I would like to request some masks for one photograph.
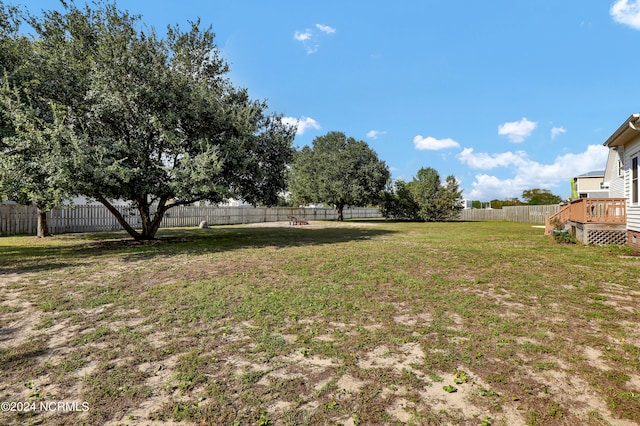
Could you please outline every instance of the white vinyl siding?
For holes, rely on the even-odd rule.
[[[638,165],[640,168],[640,138],[637,138],[626,145],[624,153],[624,196],[627,200],[627,229],[630,230],[640,232],[640,194],[638,194],[638,201],[634,203],[633,200],[633,159],[637,158]],[[640,171],[638,171],[638,189],[640,192]]]
[[[624,174],[622,174],[622,177],[612,179],[609,183],[610,184],[609,191],[609,197],[614,198],[624,198]]]
[[[609,192],[608,197],[615,198],[624,198],[624,147],[618,147],[615,149],[610,148],[608,155],[603,182],[606,188],[608,185]]]
[[[634,206],[638,204],[639,196],[638,198],[639,192],[638,194],[639,188],[638,183],[638,155],[631,158],[631,169],[630,173],[631,177],[631,204]]]

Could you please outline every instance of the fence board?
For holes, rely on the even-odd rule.
[[[222,207],[176,206],[167,211],[160,228],[181,227],[194,227],[204,220],[210,225],[224,225],[281,221],[287,221],[289,216],[309,221],[328,220],[335,220],[337,216],[333,209],[323,208],[284,208],[242,207]],[[47,216],[50,233],[56,234],[80,232],[97,232],[122,230],[121,226],[116,219],[103,205],[81,205],[77,206],[55,209],[49,212]],[[12,204],[1,204],[0,209],[0,236],[27,234],[35,234],[37,227],[37,211],[35,207]],[[344,218],[371,218],[382,217],[377,208],[351,208],[344,210]],[[115,206],[118,210],[134,228],[139,229],[141,223],[136,211],[128,206]]]
[[[559,210],[559,205],[545,205],[541,206],[506,206],[501,209],[466,209],[461,211],[460,219],[471,221],[485,221],[498,220],[527,223],[536,224],[545,224],[546,217],[550,216]]]
[[[204,220],[210,225],[222,225],[282,221],[287,221],[289,216],[294,216],[299,219],[310,221],[335,220],[337,216],[335,210],[326,208],[304,208],[220,207],[179,206],[170,209],[165,216],[161,228],[180,227],[194,227]],[[102,205],[83,206],[55,209],[48,213],[48,224],[51,233],[56,234],[79,232],[96,232],[121,230],[122,228],[113,215]],[[461,210],[460,220],[479,221],[499,220],[539,224],[544,224],[546,218],[558,211],[559,205],[546,206],[508,206],[501,209],[471,209]],[[35,207],[12,204],[0,205],[0,236],[27,234],[35,234],[37,227],[37,211]],[[345,219],[360,218],[377,218],[382,216],[377,208],[351,208],[343,210]],[[128,206],[116,206],[134,228],[139,229],[140,219],[136,212]]]
[[[37,227],[37,209],[33,206],[25,206],[14,204],[0,205],[0,236],[23,234],[35,234]]]

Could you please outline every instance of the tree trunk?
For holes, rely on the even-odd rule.
[[[153,219],[151,221],[150,206],[146,204],[143,209],[140,210],[141,212],[143,230],[140,239],[145,240],[151,240],[155,239],[155,235],[159,228],[165,213],[168,208],[166,206],[166,199],[163,198],[159,200],[157,209]]]
[[[168,207],[166,205],[166,199],[160,199],[157,210],[152,221],[151,216],[150,206],[145,197],[134,201],[138,204],[138,210],[140,214],[142,232],[138,232],[129,224],[118,210],[107,200],[103,197],[99,196],[95,198],[104,205],[114,215],[121,226],[137,241],[150,240],[154,240],[165,213],[173,204]]]
[[[111,212],[122,227],[136,240],[142,239],[141,234],[136,231],[124,218],[120,212],[107,200],[101,196],[97,196],[96,199],[100,202]]]
[[[336,204],[335,207],[335,209],[337,213],[337,219],[338,221],[342,221],[344,220],[343,213],[344,205],[342,204]]]
[[[145,199],[139,199],[135,201],[137,202],[141,220],[142,231],[139,235],[139,238],[135,238],[138,240],[152,240],[155,234],[151,229],[150,208]]]
[[[47,222],[46,211],[42,210],[41,207],[36,205],[37,210],[38,214],[37,231],[37,237],[42,238],[51,236],[49,230]]]

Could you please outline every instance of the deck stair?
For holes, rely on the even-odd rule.
[[[563,230],[567,229],[567,225],[570,219],[571,207],[570,203],[565,205],[562,205],[558,211],[546,219],[545,228],[545,234],[547,235],[551,234],[555,230]]]
[[[622,198],[580,198],[562,206],[559,211],[546,219],[545,234],[550,234],[555,230],[567,230],[580,241],[586,244],[596,244],[600,245],[615,244],[626,244],[626,200]]]

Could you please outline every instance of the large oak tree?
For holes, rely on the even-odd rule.
[[[164,215],[170,208],[203,200],[219,202],[231,196],[252,203],[276,204],[279,194],[285,187],[285,167],[293,155],[292,143],[295,129],[283,124],[279,116],[268,114],[266,102],[250,99],[247,89],[235,87],[225,76],[229,66],[220,58],[211,29],[203,29],[194,21],[186,32],[177,27],[169,27],[164,38],[159,37],[153,28],[143,31],[140,18],[118,10],[115,5],[100,3],[98,8],[79,8],[65,4],[65,13],[49,12],[32,21],[44,63],[58,73],[48,75],[41,85],[66,88],[65,94],[52,93],[47,100],[60,114],[52,114],[53,119],[42,126],[56,137],[71,192],[98,200],[108,208],[127,232],[137,240],[154,238]],[[113,200],[128,201],[138,211],[142,229],[138,230],[115,208]],[[12,102],[24,110],[28,105],[15,96]],[[60,62],[73,63],[69,69],[59,69]]]
[[[390,177],[390,173],[384,161],[379,160],[377,154],[366,143],[347,136],[341,132],[329,132],[328,134],[315,138],[312,143],[312,147],[305,146],[297,153],[291,166],[289,178],[289,186],[293,199],[302,203],[327,203],[335,207],[338,220],[343,220],[343,210],[345,206],[362,206],[377,202],[380,198],[381,193]]]

